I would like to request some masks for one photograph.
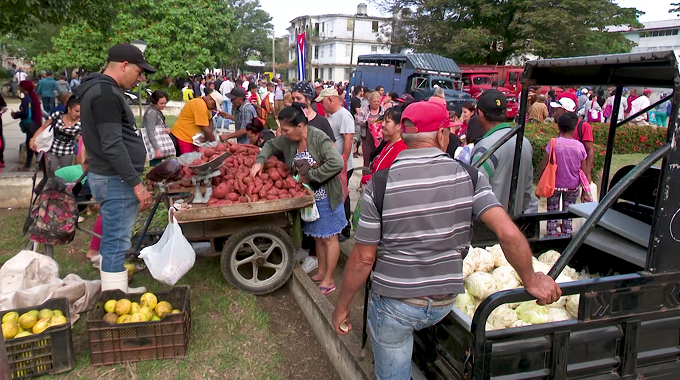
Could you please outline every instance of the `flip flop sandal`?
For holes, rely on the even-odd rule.
[[[331,286],[333,287],[319,287],[319,288],[322,292],[324,296],[327,295],[336,290],[336,286]]]

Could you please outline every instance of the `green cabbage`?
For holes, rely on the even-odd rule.
[[[492,254],[494,261],[494,267],[498,267],[510,265],[505,256],[499,244],[490,247],[487,247],[486,250]]]
[[[549,318],[548,309],[544,306],[539,305],[534,301],[527,301],[520,304],[515,311],[520,320],[534,324],[548,323],[550,320]]]
[[[570,295],[565,298],[567,298],[566,305],[566,309],[574,318],[578,318],[578,314],[580,295],[576,294],[574,295]]]
[[[516,312],[512,309],[505,305],[502,305],[498,307],[490,314],[487,322],[492,325],[493,329],[501,329],[510,327],[514,323],[518,320]]]
[[[457,295],[454,301],[454,306],[460,310],[470,318],[474,315],[475,307],[475,298],[466,292]]]
[[[465,281],[465,287],[468,293],[473,296],[479,299],[484,299],[490,295],[498,291],[496,283],[495,277],[488,273],[484,272],[473,272]]]
[[[485,272],[492,272],[494,265],[494,259],[491,253],[481,248],[475,248],[471,247],[468,254],[464,260],[469,262],[474,270],[472,271],[476,272],[478,271]]]
[[[522,286],[517,279],[515,271],[511,266],[507,265],[496,268],[492,273],[497,282],[497,287],[501,290],[511,289],[516,288]]]
[[[560,308],[549,308],[548,310],[549,318],[551,322],[555,322],[568,320],[573,318],[569,314],[566,309]]]

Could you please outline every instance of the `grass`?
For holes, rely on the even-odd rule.
[[[87,316],[84,312],[73,327],[73,338],[76,361],[75,369],[65,374],[46,377],[52,379],[280,379],[282,358],[278,345],[269,328],[269,315],[261,309],[255,296],[235,290],[223,278],[220,268],[219,257],[197,259],[193,268],[178,284],[191,285],[191,303],[192,325],[188,354],[186,358],[171,360],[161,360],[97,367],[90,366],[90,360],[86,321]],[[94,269],[85,258],[89,243],[89,236],[79,231],[71,245],[55,247],[55,259],[59,263],[61,277],[73,272],[84,279],[99,279],[98,270]],[[26,214],[25,210],[0,211],[0,266],[23,248],[25,241],[21,231]],[[146,271],[135,274],[131,286],[145,286],[152,292],[166,291],[168,287],[157,282]],[[91,228],[96,215],[86,216],[85,227]]]

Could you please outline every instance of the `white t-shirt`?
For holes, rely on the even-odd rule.
[[[342,156],[344,144],[344,134],[353,134],[348,138],[353,141],[353,135],[355,132],[355,120],[349,111],[342,106],[338,111],[327,116],[329,122],[333,131],[335,139],[335,147]],[[354,163],[351,154],[347,161],[347,169],[348,171],[354,168]]]
[[[27,76],[23,71],[17,71],[15,75],[15,79],[17,83],[22,81],[26,80]]]
[[[248,90],[248,89],[250,82],[248,81],[243,81],[242,86],[247,92]]]
[[[223,97],[230,93],[235,86],[235,84],[231,81],[227,80],[221,83],[219,90]]]
[[[631,104],[631,109],[630,114],[634,114],[650,106],[650,99],[646,96],[642,95],[635,99]],[[638,122],[647,120],[647,113],[641,115],[634,119],[634,121]]]

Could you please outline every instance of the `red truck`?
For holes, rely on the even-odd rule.
[[[465,65],[459,65],[462,71],[462,75],[463,91],[469,93],[474,99],[478,99],[483,92],[492,88],[494,84],[497,85],[497,89],[507,96],[507,118],[515,118],[519,110],[518,95],[521,90],[521,86],[519,82],[519,77],[523,71],[523,67],[507,66]]]

